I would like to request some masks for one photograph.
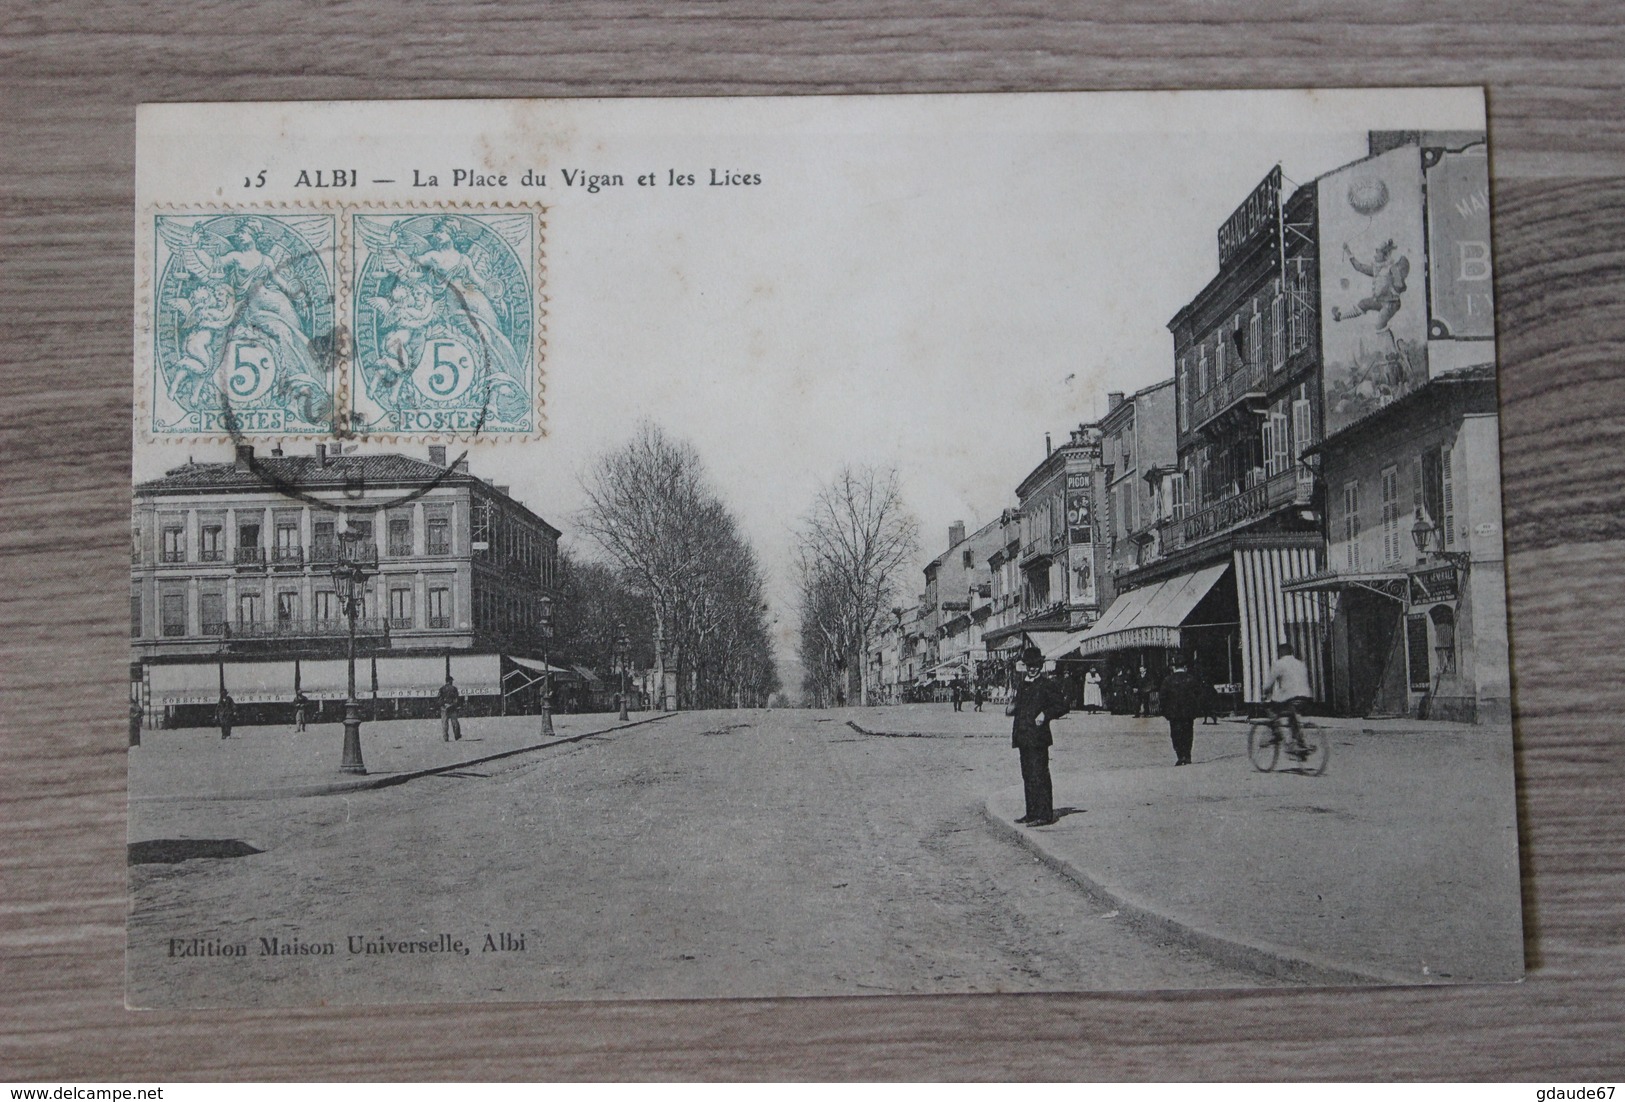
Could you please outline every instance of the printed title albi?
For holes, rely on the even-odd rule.
[[[448,176],[449,184],[441,184],[442,173],[413,168],[409,185],[415,188],[538,188],[548,186],[547,173],[528,169],[519,174],[485,172],[463,168],[453,169]],[[297,188],[328,189],[359,187],[359,170],[351,168],[300,169],[293,185]],[[620,173],[594,173],[581,169],[562,169],[555,175],[566,188],[581,188],[590,193],[597,193],[607,188],[627,187],[627,176]],[[701,179],[694,173],[668,169],[664,172],[636,174],[637,186],[689,187],[698,185]],[[710,168],[704,186],[720,187],[761,185],[763,179],[759,173]],[[264,187],[265,172],[245,179],[245,187]],[[371,182],[377,184],[394,184],[395,178],[375,178]]]

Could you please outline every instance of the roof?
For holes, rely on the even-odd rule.
[[[558,535],[558,531],[528,507],[462,467],[445,467],[399,454],[328,456],[324,461],[314,456],[255,456],[242,463],[188,463],[167,471],[162,477],[138,483],[133,491],[136,496],[193,492],[214,493],[282,490],[309,493],[344,490],[351,486],[426,487],[434,484],[480,486],[488,493],[504,499]]]
[[[1494,363],[1449,370],[1433,377],[1414,389],[1350,422],[1305,450],[1305,454],[1323,453],[1329,445],[1341,443],[1354,436],[1374,422],[1410,409],[1435,396],[1444,388],[1455,386],[1494,384],[1497,372]]]

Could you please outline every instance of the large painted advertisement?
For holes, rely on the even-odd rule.
[[[1421,149],[1403,146],[1328,174],[1319,180],[1321,320],[1327,435],[1335,432],[1421,385],[1428,377]]]
[[[1069,590],[1071,603],[1096,604],[1097,596],[1093,567],[1092,527],[1093,523],[1092,496],[1092,473],[1085,471],[1069,471],[1067,475],[1066,504],[1066,517],[1068,537]]]
[[[1430,336],[1434,339],[1494,339],[1494,308],[1490,232],[1489,176],[1486,144],[1482,142],[1460,151],[1424,149],[1427,189],[1431,318]]]

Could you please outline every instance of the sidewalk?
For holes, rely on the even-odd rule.
[[[343,726],[337,723],[315,724],[298,734],[288,726],[238,726],[229,740],[220,739],[218,728],[142,731],[142,745],[128,750],[128,790],[131,801],[260,799],[321,795],[377,788],[506,756],[523,753],[665,718],[664,712],[633,712],[628,723],[620,723],[613,712],[554,716],[555,739],[541,740],[539,716],[472,717],[462,720],[462,741],[444,742],[439,718],[363,722],[361,740],[366,775],[341,773]]]
[[[1165,721],[1074,714],[1056,723],[1052,767],[1059,823],[1039,829],[1014,824],[1025,808],[1013,751],[1006,774],[981,777],[988,819],[1109,907],[1224,960],[1287,979],[1313,983],[1412,983],[1515,980],[1522,977],[1522,934],[1511,730],[1419,721],[1320,720],[1332,742],[1328,771],[1322,777],[1254,771],[1245,754],[1246,722],[1197,725],[1193,766],[1175,769]],[[899,708],[867,710],[856,722],[891,732],[969,729],[965,715]]]

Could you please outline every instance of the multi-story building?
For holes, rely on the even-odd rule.
[[[240,705],[288,703],[297,688],[316,701],[342,698],[348,628],[334,575],[346,530],[376,554],[376,572],[364,582],[357,632],[366,662],[363,684],[385,699],[429,696],[450,669],[468,696],[493,698],[481,706],[504,708],[535,687],[543,652],[542,601],[554,591],[559,531],[496,485],[472,475],[464,461],[447,467],[444,447],[431,447],[424,460],[397,454],[338,454],[319,444],[312,456],[257,455],[244,444],[232,463],[188,463],[137,485],[133,491],[131,593],[132,671],[150,708],[175,721],[184,707],[212,704],[224,684]]]
[[[1004,536],[1000,520],[996,519],[968,535],[963,521],[950,525],[948,549],[924,568],[926,583],[924,608],[934,625],[936,664],[927,674],[937,681],[967,680],[982,676],[988,655],[983,643],[984,627],[993,611],[993,595],[990,559],[1002,545]]]
[[[1017,485],[1017,525],[1001,524],[1001,537],[990,541],[989,567],[996,580],[991,588],[995,605],[1008,601],[1011,568],[1020,578],[1020,618],[989,626],[984,633],[985,646],[1009,657],[1027,638],[1053,658],[1064,652],[1054,650],[1053,644],[1091,624],[1111,598],[1110,582],[1104,575],[1105,560],[1096,506],[1104,497],[1105,484],[1099,427],[1081,424],[1062,445],[1052,446],[1047,435],[1045,458]]]
[[[1273,169],[1218,231],[1218,274],[1168,323],[1174,340],[1174,436],[1177,472],[1151,471],[1162,492],[1171,491],[1171,518],[1157,523],[1156,558],[1115,575],[1122,592],[1105,615],[1079,642],[1080,655],[1101,655],[1135,673],[1141,665],[1159,678],[1173,649],[1190,650],[1207,679],[1248,701],[1259,701],[1278,643],[1289,640],[1306,660],[1318,687],[1324,685],[1323,629],[1315,601],[1282,593],[1283,581],[1321,569],[1324,548],[1313,475],[1303,456],[1318,439],[1319,362],[1316,231],[1317,188],[1301,188],[1283,203],[1279,168]]]
[[[1315,450],[1327,490],[1327,570],[1286,585],[1287,591],[1321,599],[1333,657],[1329,700],[1338,711],[1359,715],[1398,714],[1503,723],[1511,717],[1502,539],[1487,164],[1483,132],[1371,134],[1371,157],[1320,179],[1325,438]]]
[[[1108,412],[1100,421],[1105,491],[1100,520],[1106,576],[1112,580],[1155,561],[1160,555],[1160,522],[1171,519],[1170,478],[1177,470],[1174,378],[1169,378],[1126,397],[1118,392],[1108,393]]]

